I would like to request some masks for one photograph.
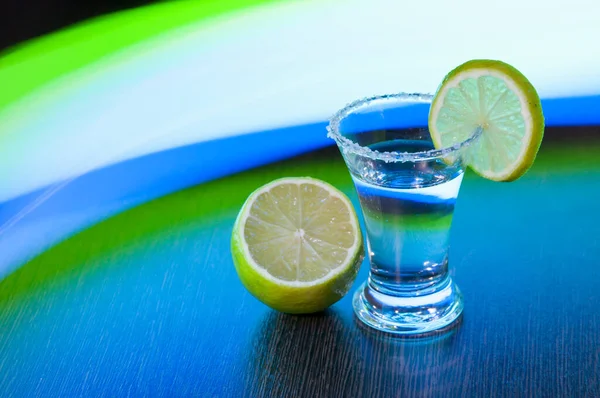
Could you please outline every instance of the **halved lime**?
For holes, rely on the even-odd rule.
[[[278,179],[258,189],[249,196],[238,215],[232,234],[232,254],[237,273],[245,287],[258,299],[274,309],[288,313],[310,313],[320,311],[336,302],[347,293],[355,278],[364,255],[362,236],[354,208],[348,198],[336,188],[320,180],[304,177]]]
[[[429,127],[434,145],[437,149],[451,146],[467,139],[479,126],[483,130],[482,135],[472,144],[467,153],[466,161],[473,170],[485,178],[496,181],[512,181],[522,176],[533,164],[543,137],[544,121],[540,99],[535,89],[525,76],[515,68],[501,61],[491,60],[471,60],[457,67],[446,76],[437,91],[431,106],[429,116]]]

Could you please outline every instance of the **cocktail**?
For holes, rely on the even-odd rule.
[[[353,303],[356,315],[365,323],[377,329],[404,334],[424,333],[448,326],[461,315],[463,304],[460,291],[448,273],[448,258],[450,230],[455,204],[463,177],[465,152],[469,145],[479,138],[481,131],[475,128],[466,140],[443,149],[435,149],[429,131],[425,128],[408,128],[407,120],[421,108],[430,106],[432,95],[397,94],[369,98],[352,103],[337,113],[331,120],[329,134],[337,143],[352,176],[361,205],[367,236],[367,252],[370,263],[370,276],[355,294]]]
[[[353,304],[355,313],[362,322],[376,329],[402,335],[420,335],[446,328],[459,319],[463,309],[463,300],[459,289],[449,275],[449,241],[454,209],[466,165],[470,166],[481,175],[492,180],[511,181],[521,176],[532,164],[543,136],[543,118],[537,94],[529,82],[515,69],[501,62],[484,60],[465,63],[451,72],[439,88],[436,96],[420,94],[401,94],[377,96],[356,101],[337,112],[330,121],[327,134],[335,140],[350,172],[359,198],[365,224],[370,272],[368,280],[354,293]],[[429,114],[428,128],[418,126],[419,116]]]

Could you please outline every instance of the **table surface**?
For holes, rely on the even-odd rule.
[[[47,250],[0,282],[0,396],[205,396],[209,397],[264,396],[282,397],[493,396],[600,396],[600,201],[600,128],[560,128],[548,132],[534,168],[519,181],[508,184],[488,182],[468,172],[463,184],[454,219],[450,258],[452,274],[464,293],[465,309],[461,324],[449,332],[426,339],[403,340],[363,328],[353,317],[350,294],[321,314],[302,316],[283,315],[266,308],[246,291],[237,278],[229,252],[231,227],[241,205],[251,190],[279,176],[309,175],[332,182],[357,202],[349,175],[335,147],[208,183],[155,200],[115,216]],[[367,277],[368,267],[365,261],[354,288]]]

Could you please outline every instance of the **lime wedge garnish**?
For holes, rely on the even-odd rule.
[[[473,170],[485,178],[496,181],[512,181],[522,176],[533,164],[543,137],[544,121],[540,99],[534,87],[521,72],[504,62],[493,60],[471,60],[457,67],[446,76],[438,89],[431,106],[429,116],[429,127],[433,142],[436,148],[448,147],[466,140],[481,126],[482,134],[467,151],[466,161]]]
[[[258,189],[249,196],[237,217],[232,234],[232,255],[237,272],[244,286],[258,299],[274,309],[289,313],[309,313],[323,310],[337,301],[347,293],[355,278],[364,255],[361,231],[353,206],[344,194],[332,186],[320,180],[304,178],[285,178],[274,181]]]

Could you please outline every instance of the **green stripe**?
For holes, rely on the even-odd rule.
[[[398,231],[405,230],[446,230],[450,228],[454,213],[445,215],[427,214],[401,214],[392,214],[375,211],[367,207],[362,207],[362,210],[368,218],[371,228],[377,228],[383,231],[388,230]]]
[[[184,1],[162,3],[99,17],[9,49],[0,55],[0,110],[50,81],[126,47],[160,34],[168,30],[255,5],[272,2],[277,0],[223,0],[210,2]]]

